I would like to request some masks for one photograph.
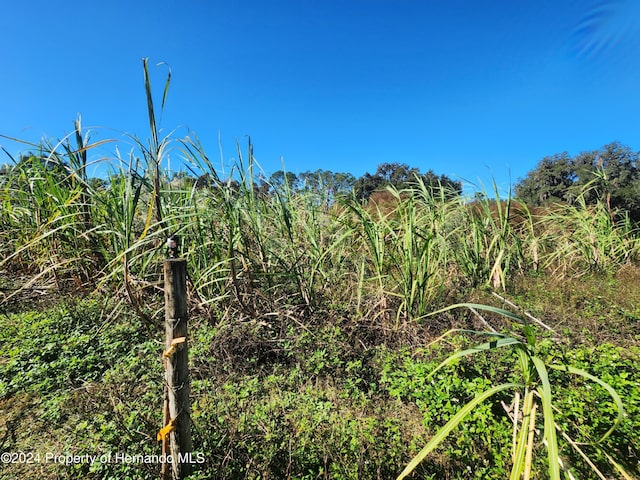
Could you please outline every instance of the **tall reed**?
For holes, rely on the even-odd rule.
[[[492,199],[483,192],[476,196],[475,200],[469,204],[461,207],[459,226],[452,251],[458,268],[472,285],[488,285],[495,289],[505,289],[508,278],[511,272],[522,270],[524,260],[524,253],[522,245],[522,239],[514,229],[512,223],[513,198],[509,192],[503,201],[497,186],[494,181],[493,190],[494,195]]]
[[[492,195],[481,194],[473,201],[424,184],[418,177],[408,188],[385,190],[386,203],[362,203],[350,196],[335,201],[312,189],[296,189],[287,183],[270,186],[255,158],[252,141],[236,146],[236,163],[224,177],[194,134],[178,139],[173,131],[163,136],[156,114],[164,109],[172,72],[167,75],[159,110],[154,102],[147,59],[143,63],[146,102],[149,121],[149,140],[131,135],[126,155],[120,154],[121,142],[92,142],[78,118],[72,134],[57,143],[45,142],[3,174],[0,189],[0,240],[6,253],[0,263],[0,268],[15,268],[39,278],[83,285],[119,285],[142,314],[153,315],[154,307],[145,308],[142,299],[159,286],[159,266],[167,236],[179,234],[183,255],[188,259],[191,284],[204,307],[222,299],[237,306],[250,317],[285,304],[311,311],[333,306],[374,321],[391,321],[396,328],[404,321],[420,319],[449,294],[480,286],[505,290],[513,276],[533,271],[579,274],[639,261],[640,249],[638,230],[628,217],[613,214],[602,202],[589,207],[582,196],[573,204],[532,211],[509,195],[502,197],[494,182]],[[113,144],[115,152],[108,159],[110,176],[102,183],[88,178],[89,153]],[[181,175],[172,180],[168,168],[168,152],[178,152],[192,177]],[[221,148],[221,163],[226,162]]]
[[[557,275],[576,273],[580,274],[592,271],[602,271],[625,264],[629,264],[637,261],[640,253],[640,239],[638,226],[633,224],[628,215],[624,214],[614,217],[603,202],[597,201],[595,205],[587,205],[582,194],[575,204],[559,204],[550,209],[540,220],[548,253],[545,259],[545,267]]]

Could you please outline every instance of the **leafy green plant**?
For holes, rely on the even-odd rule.
[[[524,475],[525,479],[530,478],[535,434],[537,427],[537,409],[541,408],[543,421],[542,436],[547,449],[547,462],[548,474],[551,479],[559,479],[562,461],[559,453],[556,429],[560,430],[561,435],[586,458],[579,446],[563,431],[557,426],[553,405],[553,392],[549,378],[549,369],[566,372],[583,377],[603,387],[613,400],[617,415],[611,427],[594,442],[596,446],[604,441],[614,430],[624,418],[624,408],[621,398],[609,384],[584,370],[572,366],[556,363],[546,363],[536,349],[536,339],[532,327],[524,320],[509,311],[484,305],[463,303],[454,305],[433,313],[433,315],[456,308],[465,307],[488,311],[504,316],[522,326],[524,338],[518,338],[497,333],[487,333],[454,329],[444,334],[438,341],[456,332],[462,332],[490,336],[491,340],[471,348],[459,351],[451,355],[429,374],[429,378],[443,367],[454,363],[463,357],[503,347],[513,347],[517,356],[516,364],[521,383],[506,382],[486,389],[461,408],[432,438],[427,444],[411,461],[399,476],[398,480],[405,478],[458,426],[467,415],[481,403],[497,393],[507,390],[522,391],[522,406],[516,399],[514,413],[514,428],[511,478],[515,480]],[[618,470],[623,471],[618,463],[612,461],[613,466]]]
[[[0,366],[0,398],[23,392],[33,392],[43,395],[79,387],[83,384],[97,380],[107,370],[118,362],[123,353],[128,350],[128,341],[143,338],[135,325],[120,324],[107,329],[108,335],[100,333],[109,319],[103,304],[93,299],[79,302],[60,305],[42,313],[33,312],[0,316],[4,325],[0,332],[0,339],[3,343],[0,353],[5,360]]]

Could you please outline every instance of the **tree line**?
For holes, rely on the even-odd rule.
[[[530,206],[544,206],[559,202],[573,204],[580,202],[589,205],[602,202],[613,216],[627,213],[634,221],[640,221],[640,152],[634,152],[629,147],[617,142],[612,142],[599,149],[580,153],[572,157],[566,152],[544,157],[535,168],[515,185],[515,196]]]
[[[292,192],[314,192],[324,194],[327,198],[334,199],[341,196],[354,194],[357,199],[366,202],[374,191],[384,189],[389,186],[402,190],[421,183],[433,190],[443,189],[447,196],[458,195],[462,194],[462,183],[445,175],[438,175],[432,170],[428,170],[425,174],[416,168],[403,163],[380,163],[374,173],[367,172],[359,178],[348,172],[335,172],[328,170],[320,169],[298,173],[281,170],[276,171],[268,176],[259,176],[252,186],[257,193],[266,195],[287,189]],[[215,188],[221,184],[220,180],[208,173],[197,177],[189,176],[184,172],[180,172],[173,175],[172,182],[191,185],[197,188]],[[232,189],[240,187],[237,180],[225,182]]]
[[[608,208],[612,216],[626,214],[635,221],[640,221],[640,153],[618,142],[612,142],[599,149],[580,153],[572,157],[566,152],[558,153],[545,157],[515,185],[515,197],[530,206],[544,206],[559,202],[573,204],[580,202],[589,205],[601,202]],[[345,195],[353,195],[362,202],[367,202],[373,192],[392,186],[398,189],[405,189],[421,183],[434,191],[444,192],[447,197],[462,195],[462,183],[443,174],[438,176],[432,169],[425,172],[403,163],[381,163],[373,173],[367,172],[359,178],[348,172],[335,172],[321,169],[296,173],[279,170],[268,176],[259,176],[252,186],[258,194],[269,195],[287,188],[292,192],[312,191],[323,194],[328,199],[332,200]],[[28,153],[13,164],[6,164],[0,167],[0,183],[14,172],[34,163],[42,163],[45,169],[55,172],[68,180],[69,165],[62,165],[59,158],[56,162],[46,161],[42,155]],[[198,176],[193,172],[177,172],[170,180],[172,184],[200,188],[217,188],[224,184],[233,189],[239,187],[238,181],[233,179],[223,181],[208,174]],[[101,179],[86,179],[92,186],[107,188],[109,181]]]

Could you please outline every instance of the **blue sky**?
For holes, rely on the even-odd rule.
[[[351,172],[358,177],[383,162],[400,162],[490,187],[492,177],[502,189],[523,176],[544,156],[566,151],[573,155],[616,140],[640,150],[640,8],[638,0],[481,1],[477,0],[227,0],[112,0],[107,2],[23,0],[4,4],[0,51],[0,134],[35,142],[42,138],[59,139],[71,131],[78,113],[96,141],[115,137],[127,145],[126,133],[149,137],[141,58],[149,57],[153,86],[159,102],[169,65],[173,76],[161,126],[166,134],[175,129],[176,139],[194,130],[212,159],[220,158],[218,136],[227,166],[236,158],[235,141],[251,136],[256,159],[268,174],[285,166],[290,172],[321,169]],[[0,145],[14,154],[27,148],[0,137]],[[170,155],[172,169],[179,169],[180,153],[177,145]]]

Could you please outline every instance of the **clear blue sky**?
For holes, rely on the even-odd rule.
[[[168,67],[154,64],[166,61],[174,74],[161,127],[180,136],[195,130],[213,159],[219,159],[218,134],[222,140],[225,162],[236,158],[235,141],[251,136],[257,160],[268,174],[281,168],[281,160],[290,172],[321,169],[350,172],[358,176],[384,162],[400,162],[489,186],[493,177],[502,188],[526,174],[543,156],[565,151],[573,155],[618,140],[636,150],[640,149],[640,3],[636,0],[539,0],[535,1],[421,0],[139,0],[99,2],[26,0],[3,3],[0,51],[0,134],[36,142],[42,138],[59,139],[72,130],[74,120],[80,112],[84,126],[96,128],[92,139],[121,138],[124,132],[149,137],[141,58],[149,56],[155,92],[159,101]],[[0,137],[0,145],[13,153],[26,149]],[[179,151],[171,153],[172,168],[177,168]]]

